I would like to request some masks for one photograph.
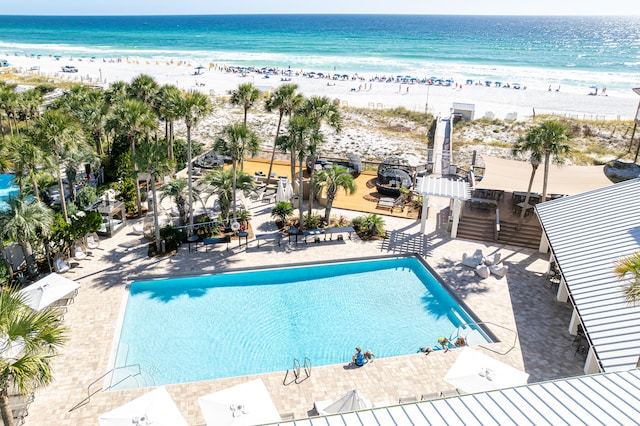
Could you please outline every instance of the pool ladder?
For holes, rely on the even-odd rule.
[[[301,367],[299,360],[296,358],[294,358],[292,370],[287,370],[283,383],[286,386],[293,383],[299,384],[306,380],[306,379],[310,377],[312,368],[312,364],[309,358],[305,357],[303,361],[303,365]],[[290,371],[294,377],[292,381],[287,381]],[[304,374],[304,377],[301,376]]]

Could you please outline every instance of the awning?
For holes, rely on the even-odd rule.
[[[606,176],[604,172],[604,166],[560,166],[550,163],[547,194],[556,194],[571,195],[611,185],[612,183]],[[485,173],[483,179],[475,184],[477,188],[511,191],[527,191],[532,169],[530,162],[505,159],[482,155],[485,165]],[[544,164],[539,165],[532,187],[532,192],[542,194],[544,174]]]
[[[416,190],[420,195],[427,196],[433,196],[464,200],[470,199],[470,187],[468,183],[464,181],[445,178],[426,177],[422,177],[417,180]]]

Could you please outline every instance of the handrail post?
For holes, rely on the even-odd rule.
[[[500,209],[496,208],[495,213],[494,233],[494,240],[498,241],[501,226],[500,223],[499,210]]]

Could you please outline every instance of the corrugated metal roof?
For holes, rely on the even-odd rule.
[[[455,180],[445,178],[427,177],[422,177],[418,178],[416,188],[419,193],[424,196],[436,196],[464,200],[471,199],[471,194],[470,187],[467,181]]]
[[[636,369],[630,371],[600,374],[560,380],[513,388],[404,405],[378,408],[343,414],[302,419],[278,423],[282,425],[311,426],[324,425],[428,425],[433,424],[520,425],[600,424],[613,425],[626,425],[637,424],[640,417],[640,370]]]
[[[571,297],[603,371],[625,370],[635,367],[640,355],[640,306],[633,306],[625,301],[623,291],[625,283],[618,280],[613,272],[617,261],[640,250],[640,179],[634,179],[603,188],[537,205],[536,210],[552,251],[566,282]]]

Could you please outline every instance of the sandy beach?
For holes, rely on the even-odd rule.
[[[635,115],[638,99],[630,87],[628,92],[609,90],[604,97],[599,91],[597,96],[589,95],[594,90],[586,88],[549,86],[544,82],[532,85],[521,85],[520,89],[473,84],[468,84],[463,76],[449,86],[376,81],[375,77],[384,76],[351,73],[348,79],[316,78],[304,77],[301,73],[314,71],[333,76],[333,71],[319,70],[291,70],[291,82],[298,84],[302,93],[308,96],[319,95],[341,100],[341,105],[374,109],[391,108],[401,106],[416,111],[424,111],[426,107],[431,114],[444,116],[448,115],[454,102],[475,105],[475,118],[481,118],[489,113],[500,119],[513,112],[520,120],[535,114],[555,113],[579,118],[618,119],[631,119]],[[185,90],[195,90],[214,95],[224,95],[242,83],[249,81],[266,90],[276,87],[289,77],[282,75],[272,75],[268,78],[258,73],[231,72],[227,65],[168,59],[156,60],[145,58],[97,59],[9,56],[7,61],[19,71],[26,73],[38,73],[43,75],[77,81],[87,81],[106,85],[119,80],[128,81],[142,73],[151,75],[161,84],[174,84]],[[63,73],[61,69],[66,65],[76,66],[79,73]],[[196,67],[203,67],[201,75],[196,75]]]
[[[596,120],[632,120],[637,108],[638,98],[630,88],[628,92],[609,90],[603,96],[601,88],[597,95],[589,95],[588,89],[573,87],[550,87],[545,83],[523,86],[519,89],[481,85],[476,82],[470,84],[462,77],[449,86],[390,82],[381,82],[382,75],[362,75],[354,73],[345,79],[308,77],[309,70],[282,70],[268,76],[257,72],[241,72],[232,66],[183,60],[138,58],[97,59],[40,56],[8,56],[8,61],[20,74],[34,74],[67,81],[82,82],[103,87],[117,81],[128,81],[141,74],[152,75],[159,84],[173,84],[184,90],[196,90],[213,96],[216,100],[214,113],[199,123],[193,131],[194,138],[209,146],[213,137],[225,125],[241,119],[241,109],[224,103],[224,98],[241,83],[250,82],[267,93],[284,82],[296,83],[304,96],[326,96],[343,106],[375,110],[403,107],[415,111],[428,111],[436,117],[449,117],[454,103],[471,104],[475,110],[474,118],[514,119],[524,123],[534,115],[551,114],[579,119]],[[412,129],[414,136],[392,129],[404,123],[389,122],[387,126],[393,131],[383,132],[373,128],[365,115],[349,116],[349,109],[344,108],[344,129],[339,135],[328,131],[323,154],[342,156],[348,152],[354,152],[366,159],[380,160],[390,155],[400,155],[415,166],[426,160],[425,141],[416,140],[415,134],[426,134],[428,129]],[[274,114],[265,113],[261,106],[249,113],[249,122],[262,138],[264,152],[270,152],[277,122]],[[62,66],[75,66],[78,73],[62,72]],[[178,122],[176,130],[181,137],[185,137],[182,123]],[[334,73],[325,71],[325,75]]]

